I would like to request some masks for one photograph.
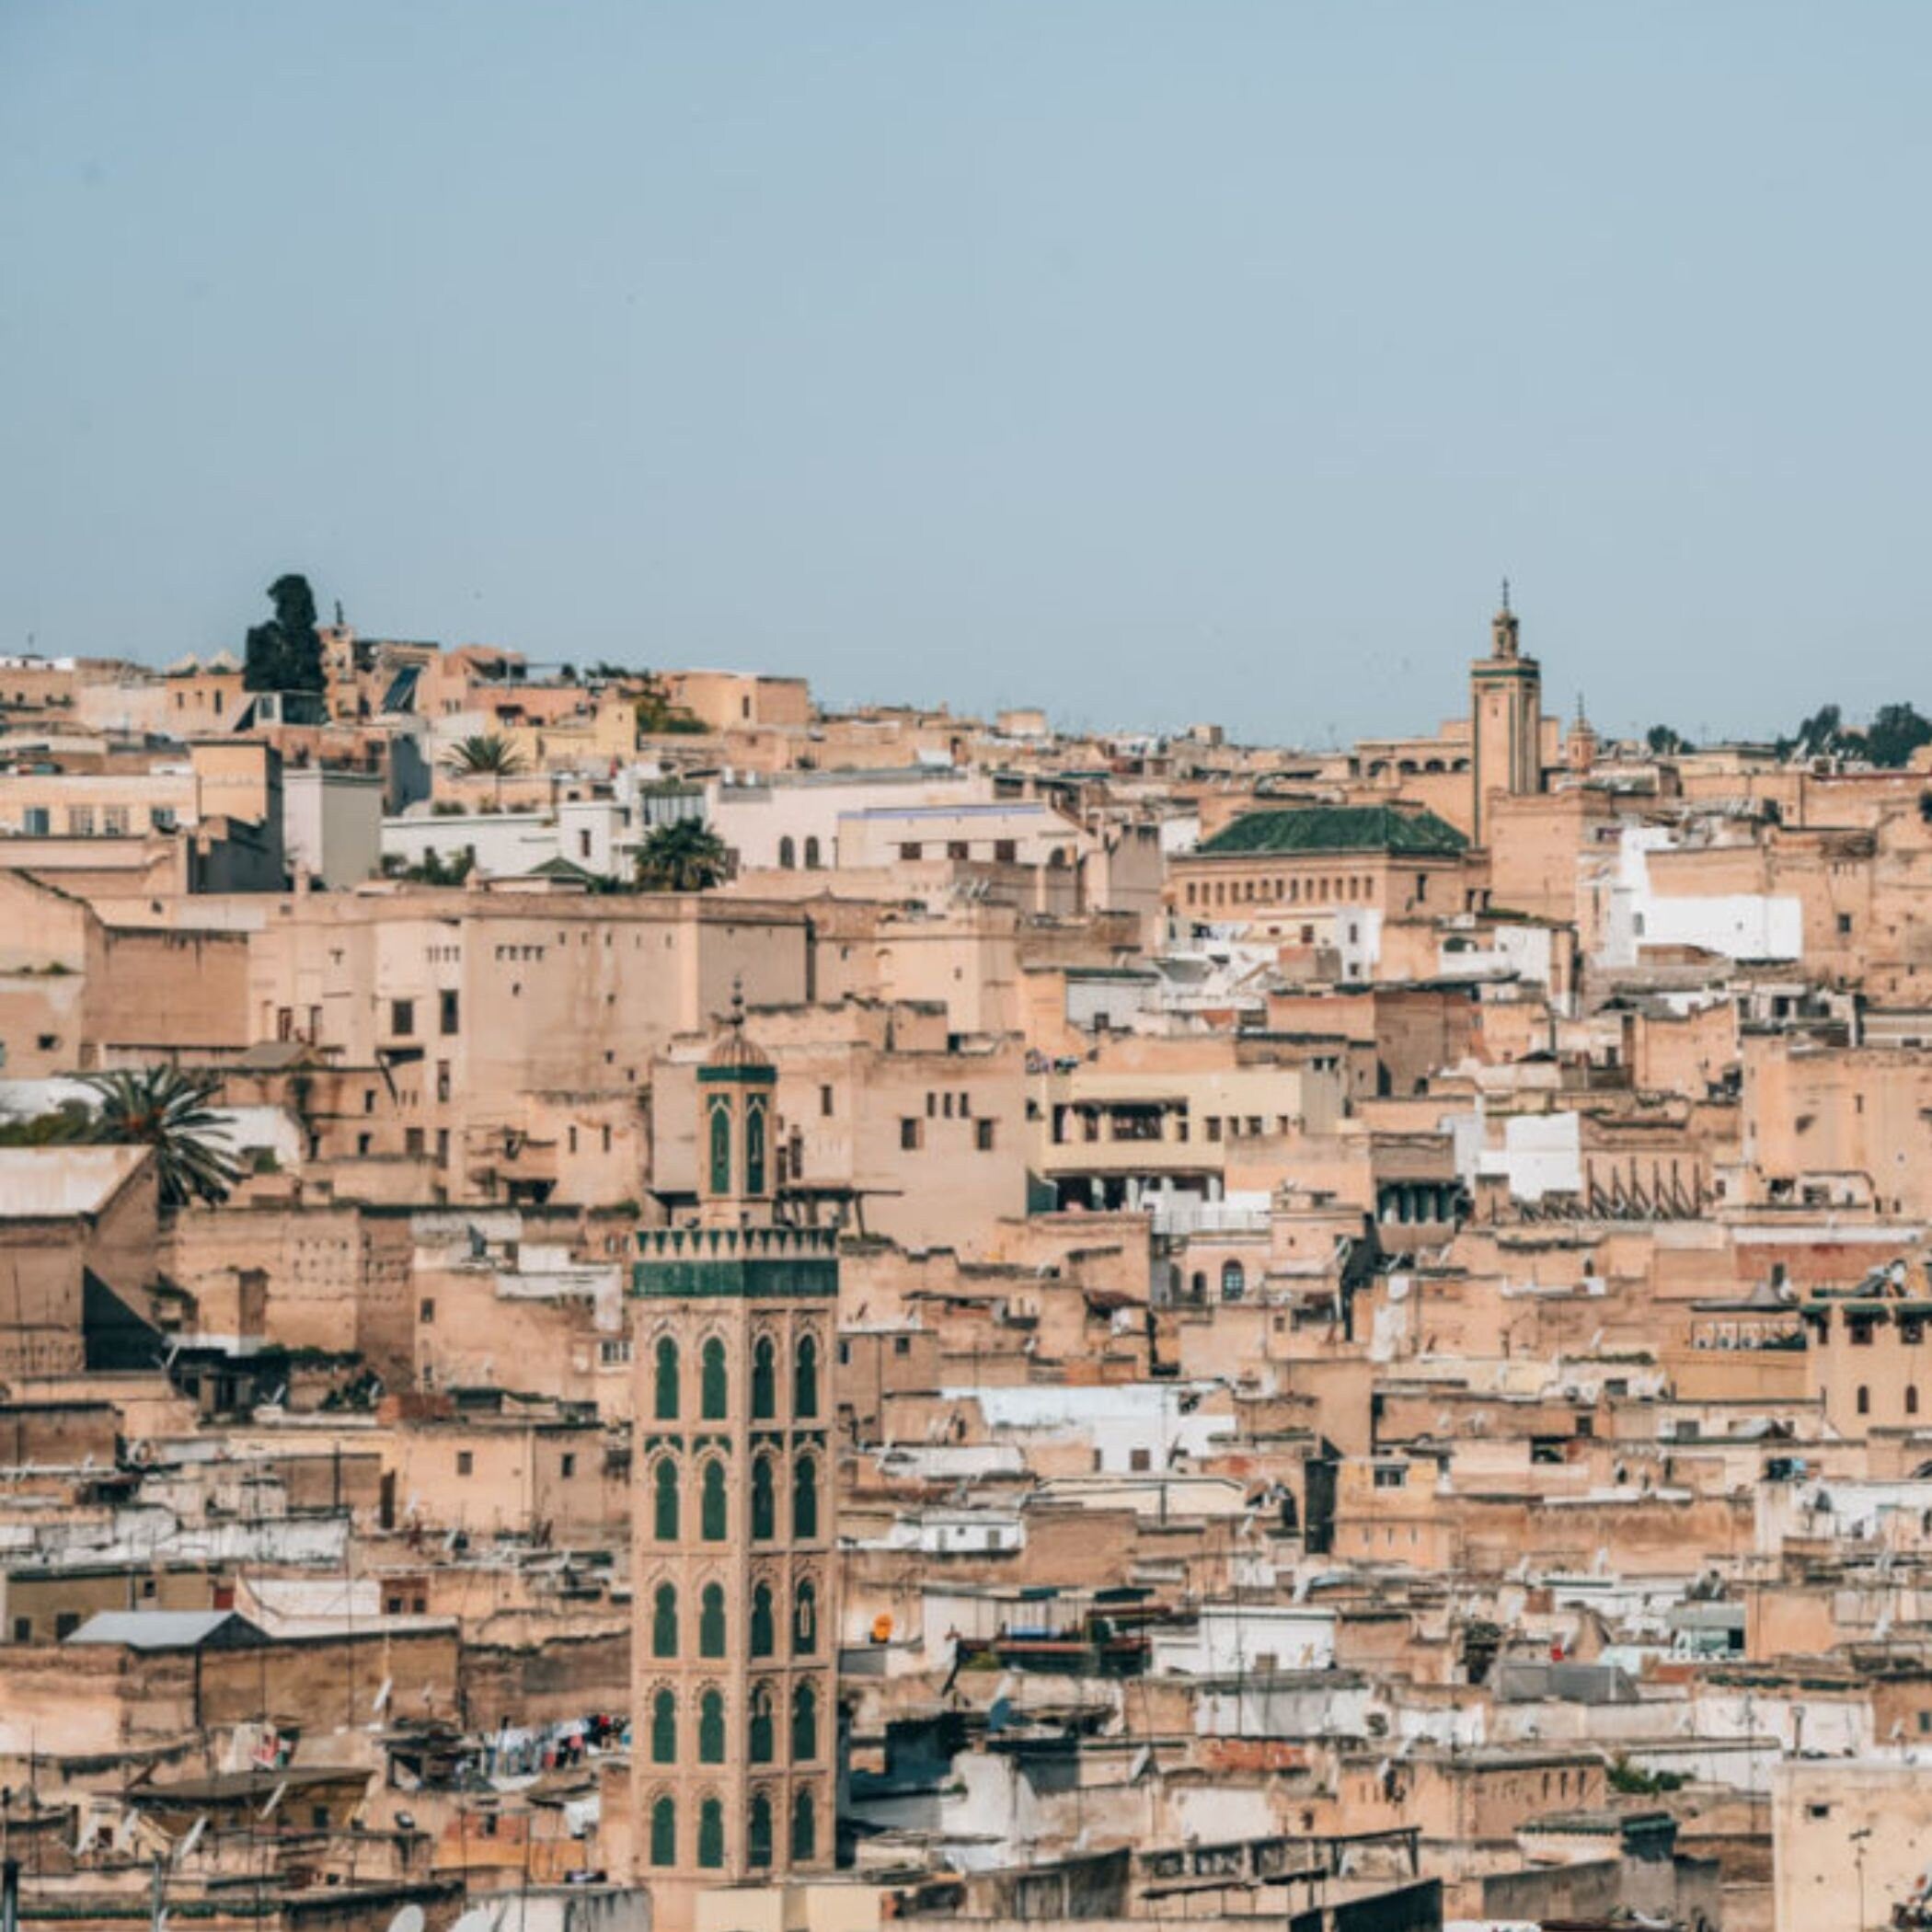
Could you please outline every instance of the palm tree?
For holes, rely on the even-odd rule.
[[[730,875],[730,849],[702,819],[685,818],[655,826],[643,841],[637,856],[637,880],[644,890],[662,891],[701,891],[719,884]]]
[[[179,1207],[192,1201],[220,1203],[241,1177],[244,1169],[226,1144],[230,1131],[207,1103],[219,1087],[217,1079],[194,1079],[167,1065],[85,1076],[85,1082],[101,1097],[81,1138],[92,1143],[147,1145],[154,1153],[163,1207]]]
[[[524,769],[524,760],[512,742],[500,733],[468,735],[454,746],[444,761],[444,768],[458,777],[488,776],[492,780],[492,802],[500,807],[503,779],[520,775]]]
[[[457,776],[489,776],[500,778],[519,775],[523,769],[523,760],[513,743],[500,733],[468,735],[454,746],[444,761],[445,769]]]

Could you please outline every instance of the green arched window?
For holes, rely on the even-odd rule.
[[[748,1731],[748,1758],[751,1763],[761,1765],[773,1763],[775,1753],[775,1729],[772,1698],[768,1688],[761,1686],[752,1694]]]
[[[652,1656],[659,1658],[674,1658],[678,1653],[677,1603],[675,1587],[668,1582],[658,1585],[653,1601],[652,1627]]]
[[[791,1823],[790,1858],[795,1863],[808,1862],[815,1858],[815,1806],[811,1792],[808,1789],[800,1789],[795,1797]]]
[[[793,1412],[795,1420],[810,1420],[819,1416],[819,1366],[817,1342],[811,1335],[805,1335],[799,1340],[795,1355]]]
[[[776,1509],[773,1469],[770,1458],[761,1455],[755,1459],[753,1467],[751,1503],[752,1536],[753,1541],[768,1541],[776,1535]]]
[[[658,1461],[653,1469],[653,1524],[656,1540],[668,1543],[677,1541],[680,1534],[679,1467],[673,1458],[664,1456]]]
[[[809,1455],[799,1456],[795,1466],[793,1484],[793,1535],[796,1540],[814,1539],[818,1534],[819,1504],[816,1460]]]
[[[769,1584],[760,1581],[753,1588],[750,1618],[750,1653],[753,1658],[764,1658],[773,1654],[775,1647],[774,1636],[773,1596]]]
[[[753,1098],[747,1102],[745,1132],[745,1191],[751,1195],[764,1193],[765,1186],[766,1144],[765,1103],[762,1098]]]
[[[706,1420],[722,1420],[727,1416],[728,1397],[726,1355],[723,1341],[714,1337],[705,1341],[701,1353],[701,1417]]]
[[[776,1345],[769,1336],[759,1337],[753,1348],[752,1380],[752,1408],[753,1420],[770,1420],[776,1417]]]
[[[701,1596],[699,1646],[700,1655],[705,1658],[723,1658],[726,1653],[726,1623],[724,1592],[719,1584],[713,1582],[704,1586]]]
[[[670,1336],[659,1338],[655,1350],[654,1371],[654,1418],[661,1420],[675,1420],[679,1415],[679,1363],[677,1344]]]
[[[672,1765],[676,1759],[676,1709],[673,1693],[667,1688],[656,1692],[652,1699],[650,1731],[650,1754],[652,1763]]]
[[[700,1805],[697,1852],[697,1864],[705,1869],[721,1869],[724,1863],[724,1820],[721,1801],[716,1798],[707,1798]]]
[[[811,1656],[816,1653],[816,1591],[812,1581],[806,1579],[798,1584],[794,1601],[792,1625],[792,1650],[796,1656]]]
[[[729,1101],[723,1096],[716,1096],[709,1102],[709,1136],[710,1190],[715,1196],[730,1194],[730,1117]]]
[[[671,1867],[676,1863],[676,1828],[674,1801],[669,1795],[658,1797],[651,1809],[650,1840],[651,1864],[655,1867]]]
[[[724,1464],[715,1457],[705,1464],[702,1478],[701,1506],[701,1536],[707,1542],[722,1543],[727,1537],[727,1494]]]
[[[816,1692],[809,1683],[798,1685],[793,1696],[791,1731],[791,1756],[794,1763],[811,1763],[818,1754],[818,1721]]]
[[[704,1691],[701,1698],[698,1731],[698,1754],[701,1764],[720,1764],[724,1761],[725,1745],[724,1702],[721,1693],[715,1689]]]
[[[747,1839],[747,1864],[753,1869],[764,1869],[771,1866],[773,1848],[773,1823],[770,1799],[762,1792],[753,1795],[749,1807]]]

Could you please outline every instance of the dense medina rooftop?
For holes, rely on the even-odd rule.
[[[473,1932],[500,1909],[657,1932],[947,1920],[1271,1919],[1327,1928],[1629,1926],[1845,1932],[1926,1918],[1920,1848],[1932,1823],[1932,1432],[1924,1289],[1932,1210],[1923,906],[1932,868],[1926,753],[1620,742],[1550,717],[1508,611],[1472,665],[1468,717],[1334,753],[1231,743],[1225,730],[1059,734],[1040,712],[827,711],[796,677],[567,665],[302,627],[290,594],[282,693],[211,651],[157,671],[82,656],[11,670],[0,814],[6,1282],[0,1298],[0,1811],[27,1916],[111,1926],[154,1912],[394,1932]]]

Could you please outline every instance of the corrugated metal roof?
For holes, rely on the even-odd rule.
[[[229,1643],[259,1641],[264,1636],[258,1627],[233,1611],[215,1610],[203,1612],[163,1611],[120,1611],[97,1613],[64,1640],[70,1644],[113,1644],[142,1650],[203,1648],[219,1634]]]
[[[99,1212],[149,1156],[149,1149],[140,1145],[102,1144],[0,1148],[0,1219],[61,1217]]]

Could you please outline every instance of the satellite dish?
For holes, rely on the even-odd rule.
[[[177,1849],[175,1856],[178,1860],[184,1859],[191,1855],[203,1834],[208,1823],[208,1815],[204,1812],[198,1816],[187,1835]]]
[[[405,1903],[394,1915],[388,1923],[387,1932],[424,1932],[425,1917],[421,1905],[412,1902]]]
[[[496,1917],[488,1908],[478,1906],[466,1911],[455,1920],[449,1932],[493,1932]]]

